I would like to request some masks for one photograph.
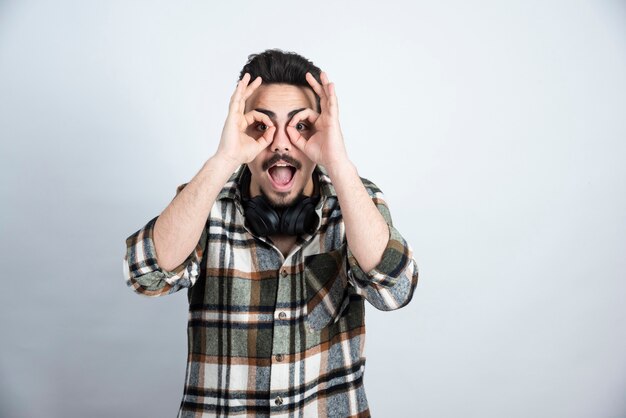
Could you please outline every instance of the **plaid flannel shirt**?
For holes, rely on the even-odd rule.
[[[149,296],[162,296],[188,287],[189,312],[188,329],[188,355],[185,387],[178,417],[236,416],[241,417],[369,417],[370,413],[363,386],[365,325],[364,320],[364,299],[380,310],[398,309],[410,301],[417,282],[418,272],[410,247],[392,225],[390,215],[382,193],[371,181],[361,180],[389,226],[390,238],[379,266],[364,273],[347,247],[343,220],[334,188],[327,174],[318,166],[313,174],[319,178],[320,200],[316,208],[320,221],[314,233],[298,237],[296,244],[286,258],[268,239],[253,235],[244,225],[239,182],[245,166],[241,167],[225,185],[216,199],[197,247],[181,265],[171,271],[162,270],[157,263],[153,241],[155,218],[127,239],[127,252],[124,262],[127,284],[138,293]]]

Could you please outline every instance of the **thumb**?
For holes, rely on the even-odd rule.
[[[306,154],[306,149],[307,141],[295,127],[291,126],[287,126],[287,133],[291,143],[298,149]]]
[[[274,134],[276,130],[275,126],[271,125],[261,137],[257,139],[257,143],[259,148],[259,152],[266,148],[273,142]]]

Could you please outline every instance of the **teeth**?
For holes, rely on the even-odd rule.
[[[290,164],[282,163],[278,163],[273,166],[282,167],[291,167],[291,165]]]

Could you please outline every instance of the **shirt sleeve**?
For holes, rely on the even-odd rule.
[[[207,240],[207,233],[205,227],[196,247],[183,263],[170,271],[166,271],[158,265],[153,238],[154,226],[158,217],[155,217],[139,230],[126,239],[126,253],[124,259],[124,272],[127,285],[137,293],[147,296],[155,297],[173,293],[183,288],[191,287],[197,279],[200,273],[200,266]],[[177,188],[178,193],[186,185],[182,185]]]
[[[363,271],[348,247],[347,253],[348,265],[347,275],[349,284],[353,286],[357,294],[362,296],[378,309],[383,310],[391,310],[398,309],[409,303],[413,295],[418,279],[418,270],[411,247],[397,230],[393,226],[389,210],[382,192],[372,183],[367,180],[363,179],[364,185],[389,227],[389,240],[378,265],[370,271]]]

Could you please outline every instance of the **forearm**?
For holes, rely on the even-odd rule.
[[[369,195],[362,182],[354,165],[347,159],[339,163],[331,164],[326,167],[337,194],[346,231],[346,237],[349,248],[359,264],[364,271],[369,271],[378,265],[389,240],[389,227]]]
[[[199,240],[212,206],[221,189],[237,166],[237,162],[216,155],[207,160],[200,170],[163,211],[157,219],[154,229],[154,244],[157,255],[157,262],[162,269],[169,271],[182,263],[194,249]]]

